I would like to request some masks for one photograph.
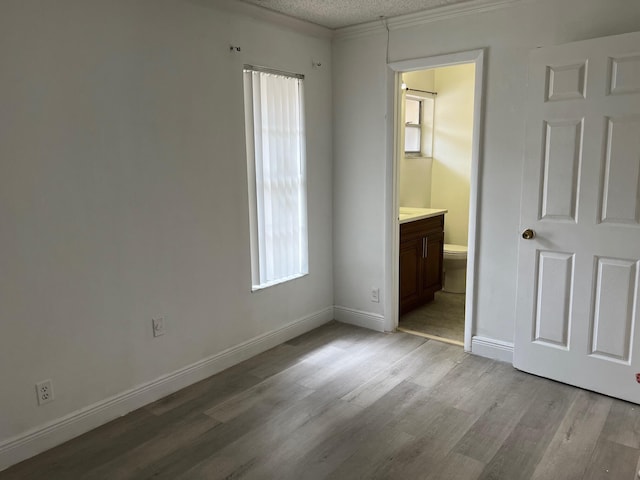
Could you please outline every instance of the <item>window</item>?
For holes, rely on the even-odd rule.
[[[405,153],[414,154],[428,157],[432,156],[434,102],[434,98],[409,95],[407,94],[405,98]]]
[[[422,100],[407,97],[405,101],[405,152],[410,153],[421,153],[422,123]]]
[[[252,289],[256,290],[296,278],[308,273],[305,137],[303,102],[303,76],[296,75],[245,65],[244,74],[245,114],[249,191],[252,272]]]

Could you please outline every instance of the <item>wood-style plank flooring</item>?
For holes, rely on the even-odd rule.
[[[632,480],[636,478],[640,448],[640,418],[638,406],[519,372],[510,365],[463,353],[462,348],[402,333],[382,334],[333,322],[324,326],[0,473],[0,479],[298,479],[456,479],[555,480],[588,479]]]
[[[465,304],[465,295],[440,291],[435,293],[434,300],[401,316],[399,326],[408,330],[424,334],[456,341],[462,344],[464,340]]]

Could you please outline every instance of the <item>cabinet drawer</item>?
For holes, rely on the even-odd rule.
[[[444,215],[437,215],[439,216],[414,221],[402,224],[400,224],[400,242],[417,237],[429,232],[442,232],[444,227]]]

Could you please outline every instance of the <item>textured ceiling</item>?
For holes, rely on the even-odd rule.
[[[293,17],[334,29],[376,20],[382,17],[390,17],[427,10],[447,5],[463,3],[471,0],[241,0],[249,3]]]

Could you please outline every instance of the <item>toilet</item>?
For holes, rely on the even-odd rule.
[[[451,293],[465,293],[466,289],[466,276],[467,254],[467,246],[451,244],[444,244],[444,278],[443,291]]]

